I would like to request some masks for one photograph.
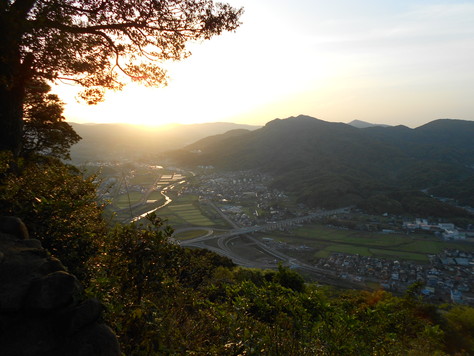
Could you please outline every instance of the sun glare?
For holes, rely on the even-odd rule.
[[[54,89],[67,104],[65,114],[67,120],[73,122],[116,123],[125,123],[154,126],[175,123],[184,124],[223,121],[247,121],[251,117],[255,120],[260,120],[259,124],[287,113],[291,115],[300,112],[301,107],[288,107],[289,100],[294,94],[321,88],[327,81],[332,72],[330,63],[311,58],[313,71],[307,72],[309,57],[303,57],[296,63],[289,64],[292,54],[274,50],[274,59],[262,58],[249,58],[237,66],[229,67],[233,53],[217,51],[218,46],[214,46],[206,55],[198,53],[184,62],[174,64],[169,68],[170,82],[166,88],[149,88],[133,84],[129,85],[121,92],[107,92],[105,102],[90,107],[83,103],[78,103],[75,99],[80,88],[62,85]],[[274,112],[271,108],[281,108],[284,102],[284,111]]]
[[[304,113],[329,121],[347,122],[355,119],[413,126],[442,116],[472,119],[472,100],[467,97],[472,91],[473,73],[470,69],[474,52],[466,50],[472,47],[472,27],[469,21],[474,10],[473,6],[450,5],[456,16],[441,12],[446,21],[441,24],[428,7],[401,6],[382,11],[380,17],[363,14],[351,15],[352,6],[342,11],[329,5],[317,9],[313,2],[304,2],[305,12],[293,6],[291,12],[282,1],[270,9],[263,3],[247,0],[235,0],[235,5],[245,5],[243,24],[235,33],[226,33],[209,41],[189,44],[192,56],[181,62],[165,64],[170,78],[168,87],[156,89],[130,85],[121,92],[108,92],[104,103],[89,107],[75,101],[79,88],[62,85],[54,89],[67,104],[65,114],[67,120],[72,122],[125,123],[156,126],[172,123],[188,124],[205,122],[228,121],[253,124],[263,124],[277,117],[283,118]],[[372,11],[382,10],[375,6]]]

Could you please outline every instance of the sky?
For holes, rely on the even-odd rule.
[[[164,88],[148,88],[131,85],[121,92],[108,93],[105,103],[89,106],[74,99],[80,88],[64,85],[54,89],[66,103],[65,116],[69,122],[124,123],[158,125],[172,123],[231,122],[262,125],[271,120],[304,114],[331,122],[349,122],[356,119],[374,123],[415,127],[440,118],[474,120],[474,1],[384,0],[336,0],[330,1],[308,0],[227,0],[232,6],[245,8],[241,27],[234,33],[226,33],[209,41],[189,44],[192,56],[181,62],[165,63],[169,77],[169,85]]]

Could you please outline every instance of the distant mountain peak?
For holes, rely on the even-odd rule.
[[[277,118],[268,122],[264,127],[268,128],[269,127],[275,128],[280,127],[287,127],[285,128],[294,127],[301,127],[299,128],[306,127],[327,126],[340,125],[340,123],[330,122],[306,115],[299,115],[297,116],[292,116],[287,118],[281,119],[282,118]]]
[[[354,120],[350,122],[349,121],[348,125],[358,128],[362,128],[375,127],[377,126],[382,127],[388,127],[391,125],[378,124],[374,124],[360,120]]]

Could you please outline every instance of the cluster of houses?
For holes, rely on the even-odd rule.
[[[446,251],[441,254],[431,256],[429,264],[419,264],[407,261],[399,261],[365,256],[336,253],[327,258],[322,258],[317,261],[315,266],[336,273],[340,279],[361,283],[375,283],[388,290],[397,293],[402,293],[415,282],[422,282],[423,286],[422,292],[425,298],[434,302],[448,302],[474,304],[474,254],[457,251]],[[284,193],[269,188],[269,178],[257,172],[242,171],[220,174],[212,173],[201,177],[197,184],[188,187],[188,193],[197,194],[203,198],[218,202],[221,210],[233,220],[242,226],[251,226],[266,221],[278,221],[301,213],[304,207],[292,213],[278,206],[278,202],[284,201],[286,197]],[[473,225],[463,230],[448,222],[438,223],[431,223],[426,219],[418,219],[403,223],[403,230],[410,232],[424,231],[433,233],[447,240],[469,239],[474,236]],[[270,238],[264,238],[263,242],[276,249],[306,252],[312,249],[304,245],[296,246],[276,241]],[[401,232],[399,227],[394,230],[383,230],[387,233]],[[263,212],[265,217],[259,215],[258,211]]]
[[[390,260],[365,256],[336,253],[327,258],[322,258],[317,261],[316,266],[336,272],[341,279],[347,279],[359,282],[370,282],[377,283],[383,288],[390,291],[403,293],[411,284],[421,281],[424,286],[421,292],[425,298],[434,302],[446,302],[463,303],[474,305],[474,253],[469,253],[456,250],[445,250],[442,254],[431,256],[430,263],[425,265],[404,261]]]
[[[99,184],[98,189],[99,196],[103,199],[108,200],[112,200],[123,194],[128,194],[133,192],[143,194],[149,192],[153,189],[158,190],[167,185],[185,178],[178,168],[168,168],[167,171],[172,171],[167,174],[162,174],[162,166],[139,163],[127,163],[125,169],[123,163],[113,162],[89,162],[88,167],[95,167],[102,177],[95,182]],[[157,184],[151,185],[150,180],[146,183],[134,183],[134,178],[149,175]]]
[[[430,232],[434,233],[439,236],[446,240],[457,240],[469,238],[474,238],[474,230],[472,226],[468,227],[468,229],[461,229],[457,227],[451,223],[431,223],[426,219],[416,219],[415,221],[409,222],[404,222],[403,227],[405,230],[413,232],[417,230],[421,230]]]
[[[207,199],[218,203],[220,209],[235,222],[242,226],[252,226],[265,222],[282,220],[290,217],[294,217],[294,213],[285,208],[280,207],[278,203],[288,198],[283,192],[269,188],[270,178],[267,176],[255,171],[237,171],[239,172],[213,173],[201,176],[195,184],[190,185],[186,188],[185,192],[189,194],[196,194],[202,199]]]

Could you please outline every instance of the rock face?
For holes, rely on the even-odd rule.
[[[84,298],[80,284],[74,276],[66,272],[60,261],[50,256],[38,240],[30,239],[18,218],[0,218],[0,356],[117,356],[121,355],[117,339],[111,329],[100,321],[102,306],[97,300]],[[23,227],[14,225],[20,223]]]

